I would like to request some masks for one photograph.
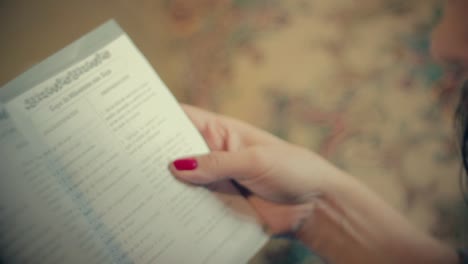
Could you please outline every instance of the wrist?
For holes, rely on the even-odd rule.
[[[348,203],[349,195],[360,192],[360,184],[356,179],[335,167],[330,165],[328,173],[324,174],[320,190],[320,194],[309,201],[313,209],[309,215],[303,220],[295,231],[295,237],[319,255],[330,260],[334,259],[335,256],[343,254],[348,256],[353,255],[348,245],[355,245],[359,244],[359,237],[350,223],[348,217],[346,207],[353,206]]]
[[[342,199],[343,193],[345,194],[353,191],[357,185],[359,185],[355,178],[346,173],[315,153],[311,152],[307,152],[310,156],[310,164],[308,173],[310,181],[304,183],[304,187],[308,189],[311,194],[306,200],[315,203],[317,198],[318,198],[325,202],[331,200]]]
[[[323,194],[312,202],[314,206],[311,214],[303,220],[295,234],[298,239],[320,256],[333,263],[456,263],[456,256],[455,251],[412,226],[403,216],[382,200],[373,192],[354,178],[344,173],[339,172],[324,185]]]
[[[345,222],[339,212],[331,204],[328,197],[323,196],[322,198],[318,199],[314,202],[314,208],[312,213],[306,218],[302,222],[295,233],[295,237],[315,253],[327,261],[332,261],[333,257],[342,253],[343,249],[342,244],[352,242],[348,239],[346,239],[346,233],[344,232],[342,224]]]
[[[312,196],[307,202],[309,208],[312,208],[306,216],[302,220],[294,231],[297,238],[307,245],[315,249],[316,242],[323,236],[319,233],[323,226],[330,224],[330,216],[334,216],[335,218],[339,218],[339,210],[336,208],[338,196],[342,189],[344,174],[334,172],[326,176],[320,185],[318,192],[318,195]]]

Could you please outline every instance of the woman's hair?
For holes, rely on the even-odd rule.
[[[460,178],[460,186],[462,190],[462,194],[466,204],[468,205],[468,200],[467,185],[468,181],[466,177],[468,177],[468,80],[462,84],[460,94],[461,95],[459,101],[456,111],[456,124],[459,135],[460,141],[460,151],[462,160],[463,168]]]

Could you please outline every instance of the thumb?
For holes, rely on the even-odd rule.
[[[180,180],[196,184],[206,184],[227,179],[234,179],[240,181],[254,177],[259,170],[260,172],[259,164],[255,164],[255,160],[259,160],[255,156],[254,151],[247,150],[235,151],[237,152],[216,151],[208,154],[192,157],[178,159],[171,163],[170,168],[172,174]]]

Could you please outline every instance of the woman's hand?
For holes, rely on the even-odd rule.
[[[247,197],[270,232],[275,234],[289,232],[294,232],[301,241],[331,263],[418,263],[445,264],[458,262],[455,251],[414,227],[399,213],[382,200],[370,190],[350,176],[336,168],[314,153],[288,143],[242,122],[188,106],[182,106],[203,136],[213,152],[205,155],[184,158],[173,162],[170,166],[172,173],[180,180],[197,184],[203,184],[232,179],[249,190],[253,194]]]
[[[305,149],[291,144],[242,122],[189,106],[182,106],[203,136],[212,151],[210,154],[178,160],[170,166],[173,174],[180,180],[197,184],[207,184],[213,182],[232,179],[249,190],[253,194],[248,196],[249,201],[258,213],[269,231],[274,234],[294,231],[300,226],[301,222],[310,215],[314,207],[313,201],[325,195],[335,179],[341,176],[340,172],[320,157]],[[196,167],[177,169],[175,165],[185,163],[183,162],[196,163]]]

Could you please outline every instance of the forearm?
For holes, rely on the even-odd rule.
[[[321,197],[314,201],[315,208],[313,213],[304,223],[298,233],[298,237],[314,251],[332,263],[428,263],[440,263],[449,264],[458,262],[455,251],[414,227],[397,212],[367,188],[348,176],[343,174],[339,181],[335,184],[331,184]]]

